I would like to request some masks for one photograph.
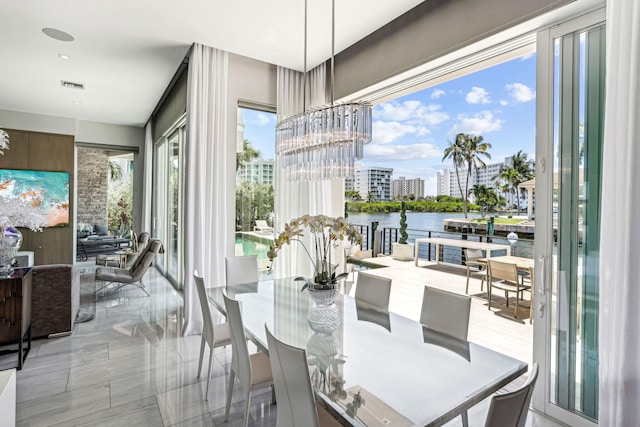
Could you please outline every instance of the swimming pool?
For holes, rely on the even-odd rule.
[[[268,238],[262,237],[247,233],[236,233],[235,240],[235,256],[252,255],[257,255],[258,261],[258,266],[261,273],[266,272],[271,263],[267,256],[268,249],[273,242],[273,240]]]

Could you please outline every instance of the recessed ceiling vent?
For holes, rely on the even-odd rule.
[[[79,89],[85,89],[85,88],[84,84],[71,82],[67,81],[61,81],[62,86],[66,88]]]

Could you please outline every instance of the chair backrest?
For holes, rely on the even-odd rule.
[[[244,390],[249,390],[252,382],[252,371],[250,357],[248,350],[240,306],[238,301],[230,298],[224,294],[223,295],[228,320],[232,347],[232,368]]]
[[[260,228],[270,228],[266,220],[256,220],[256,226]]]
[[[245,256],[225,257],[226,277],[226,282],[227,286],[249,283],[258,282],[259,278],[257,255],[249,255]]]
[[[467,340],[469,323],[471,298],[467,295],[463,295],[457,294],[431,287],[425,285],[423,296],[420,323],[432,329],[449,335],[462,340]]]
[[[359,271],[356,286],[355,299],[375,306],[384,310],[388,311],[389,302],[392,280],[390,279],[365,273]]]
[[[481,258],[483,258],[483,254],[481,249],[466,249],[464,250],[465,254],[465,260],[468,261],[476,261]]]
[[[527,380],[523,386],[515,391],[493,396],[491,401],[486,420],[485,427],[500,427],[505,426],[524,427],[527,417],[530,403],[533,391],[538,374],[538,365],[536,361],[533,366],[530,374]]]
[[[274,337],[265,324],[270,360],[276,396],[277,406],[276,427],[292,427],[301,426],[318,427],[319,423],[312,386],[310,380],[306,354],[305,350],[285,344]]]
[[[211,348],[214,344],[214,331],[211,310],[208,301],[204,279],[199,275],[197,269],[193,274],[203,316],[203,325],[204,325],[202,334]]]
[[[130,269],[130,272],[133,280],[139,280],[143,276],[154,260],[158,253],[163,253],[164,251],[163,246],[160,240],[156,239],[150,239],[149,244],[145,247],[140,255],[136,261]]]
[[[489,273],[492,279],[496,279],[505,280],[511,282],[518,283],[518,276],[517,267],[515,263],[502,262],[488,258]]]

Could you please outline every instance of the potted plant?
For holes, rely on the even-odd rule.
[[[414,243],[407,243],[408,235],[406,229],[407,229],[406,216],[406,208],[405,201],[401,201],[400,222],[400,237],[399,241],[392,244],[392,255],[394,259],[402,261],[408,261],[414,259]]]
[[[297,242],[303,247],[313,266],[313,276],[309,278],[298,277],[294,280],[305,282],[301,290],[308,289],[313,300],[319,304],[329,304],[334,301],[327,302],[331,295],[335,299],[339,290],[338,281],[346,277],[348,273],[337,274],[331,259],[331,247],[336,244],[338,240],[348,240],[353,244],[361,244],[362,236],[354,226],[341,217],[333,218],[322,215],[313,216],[306,215],[292,220],[284,226],[284,231],[279,234],[267,254],[271,261],[276,258],[279,251],[284,245],[293,242]],[[312,239],[310,252],[300,238],[304,235],[304,228],[309,230]],[[315,299],[312,295],[315,291],[321,291]]]

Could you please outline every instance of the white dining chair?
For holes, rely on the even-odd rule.
[[[259,281],[258,259],[256,255],[248,255],[244,256],[225,257],[226,282],[227,286],[257,282]]]
[[[471,298],[467,295],[462,295],[427,286],[424,287],[423,298],[420,319],[420,323],[431,329],[454,337],[461,340],[467,341],[470,313]],[[463,427],[468,427],[468,413],[465,411],[461,415]]]
[[[538,374],[538,362],[534,363],[527,380],[522,387],[512,392],[496,394],[492,397],[484,427],[501,427],[505,426],[524,427],[527,419],[530,403]]]
[[[265,387],[273,383],[271,367],[269,358],[264,352],[258,352],[250,355],[248,350],[246,337],[239,302],[230,298],[226,295],[223,296],[229,322],[232,348],[232,360],[227,389],[225,416],[225,421],[228,421],[234,385],[236,376],[245,394],[244,407],[243,426],[248,427],[249,409],[252,389],[259,387]]]
[[[199,357],[199,362],[197,374],[198,379],[200,377],[204,354],[205,344],[209,346],[209,362],[207,374],[207,383],[205,395],[205,400],[208,400],[208,392],[210,383],[212,364],[214,353],[214,348],[229,345],[231,344],[229,325],[226,323],[214,324],[203,279],[196,270],[194,273],[194,278],[202,312],[203,318],[203,327]]]
[[[468,295],[462,295],[431,287],[425,286],[423,294],[422,306],[420,318],[420,323],[432,329],[446,334],[462,340],[467,340],[469,324],[471,299]]]
[[[316,403],[312,385],[310,379],[306,353],[304,349],[291,346],[275,338],[265,323],[266,334],[277,402],[276,427],[295,427],[299,426],[312,427],[337,427],[342,425],[322,406]]]
[[[362,272],[359,272],[356,282],[355,299],[362,302],[372,305],[383,310],[388,311],[391,287],[392,279],[382,277]]]

